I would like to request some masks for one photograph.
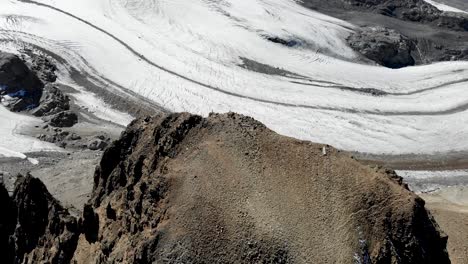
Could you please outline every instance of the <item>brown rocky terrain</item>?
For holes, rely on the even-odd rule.
[[[427,207],[434,216],[437,222],[450,238],[447,246],[452,264],[468,264],[468,199],[468,187],[464,186],[453,186],[430,193],[422,194],[420,195],[427,203]]]
[[[161,115],[138,119],[131,124],[118,140],[107,149],[95,173],[92,197],[85,207],[78,223],[50,195],[38,180],[28,177],[18,183],[11,201],[1,194],[0,206],[17,212],[16,221],[2,218],[0,225],[0,242],[20,248],[13,257],[31,263],[46,261],[53,263],[66,263],[70,260],[77,263],[450,263],[446,249],[447,238],[424,207],[424,201],[405,188],[400,178],[392,172],[363,165],[346,154],[327,146],[297,140],[279,135],[253,119],[232,113],[222,115],[214,114],[207,118],[186,114]],[[23,238],[30,233],[33,239],[25,245],[18,246],[18,236]],[[23,228],[23,224],[39,228]]]
[[[30,176],[18,179],[12,198],[11,199],[2,184],[0,187],[0,208],[4,214],[0,221],[0,242],[2,246],[1,255],[2,263],[69,263],[76,246],[78,236],[77,223],[76,219],[70,216],[67,210],[62,207],[59,202],[52,197],[47,190],[44,184],[39,180]]]

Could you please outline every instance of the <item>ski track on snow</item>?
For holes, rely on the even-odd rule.
[[[468,62],[450,62],[393,70],[380,67],[357,64],[350,62],[358,56],[346,45],[344,38],[353,30],[353,25],[303,8],[292,0],[222,0],[218,1],[198,0],[189,1],[85,0],[79,2],[68,0],[44,0],[40,1],[3,1],[0,5],[0,30],[4,46],[32,44],[56,54],[80,70],[100,80],[109,80],[112,88],[118,90],[126,89],[142,96],[171,111],[187,111],[204,115],[212,111],[222,112],[234,111],[255,117],[277,132],[298,138],[331,144],[342,149],[379,154],[423,153],[428,154],[468,150],[468,136],[463,129],[468,123]],[[266,75],[240,68],[241,57],[286,70],[302,77]],[[300,46],[290,47],[270,42],[265,37],[277,37],[298,42]],[[378,90],[383,94],[377,97],[369,94],[368,89]]]

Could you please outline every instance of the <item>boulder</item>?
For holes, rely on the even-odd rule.
[[[394,30],[382,27],[364,27],[350,35],[347,39],[348,44],[355,50],[367,58],[383,66],[391,68],[400,68],[415,65],[415,60],[412,55],[413,50],[415,49],[415,45],[411,40]]]
[[[93,139],[95,140],[91,140],[87,145],[90,150],[104,150],[108,145],[109,144],[105,141],[100,139]]]
[[[44,118],[42,118],[52,126],[55,127],[71,127],[77,123],[78,123],[78,117],[75,112],[69,111],[63,111],[51,116],[48,116]]]
[[[70,109],[70,101],[69,97],[63,94],[62,91],[55,86],[51,84],[47,84],[44,88],[43,93],[40,99],[40,103],[38,107],[34,109],[31,113],[36,116],[45,116],[54,115],[59,113]]]

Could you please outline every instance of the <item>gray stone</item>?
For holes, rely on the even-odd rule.
[[[382,27],[366,27],[349,36],[347,40],[350,46],[365,57],[383,66],[391,68],[400,68],[414,65],[415,61],[412,55],[412,51],[414,50],[415,46],[411,40],[394,30],[389,29]]]

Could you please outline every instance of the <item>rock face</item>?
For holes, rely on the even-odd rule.
[[[2,98],[2,103],[13,111],[21,111],[34,108],[38,105],[42,94],[43,83],[39,79],[27,66],[20,58],[12,54],[0,52],[0,94]]]
[[[16,223],[16,212],[13,203],[10,198],[8,193],[3,184],[0,184],[0,209],[3,215],[0,219],[0,246],[1,250],[0,256],[5,263],[13,263],[14,257],[14,247],[12,247],[10,241],[10,237],[13,233],[15,229]]]
[[[400,68],[408,66],[413,66],[416,60],[412,57],[412,53],[415,48],[414,43],[406,37],[393,30],[381,27],[367,27],[360,30],[349,36],[347,40],[350,46],[367,58],[378,63],[379,64],[391,68]]]
[[[31,68],[41,80],[45,83],[52,83],[56,81],[57,77],[55,73],[57,69],[55,65],[45,56],[39,55],[29,51],[30,52],[26,51],[26,52],[29,56],[31,60]]]
[[[69,263],[76,246],[78,235],[77,222],[49,193],[44,185],[41,181],[30,176],[19,179],[12,198],[5,194],[4,186],[0,186],[0,206],[4,207],[6,203],[8,209],[1,221],[7,222],[5,232],[0,232],[0,240],[5,247],[2,247],[1,255],[3,263]],[[2,241],[9,241],[6,245]],[[0,223],[0,231],[3,223]]]
[[[40,99],[40,104],[37,108],[32,111],[32,114],[36,116],[47,116],[57,114],[66,111],[70,109],[70,101],[69,97],[63,94],[58,88],[51,84],[47,84],[44,88],[44,91]]]
[[[390,171],[368,167],[331,147],[293,139],[276,134],[257,121],[237,114],[214,114],[207,118],[183,113],[148,117],[132,122],[119,140],[113,143],[105,152],[95,174],[93,192],[76,229],[76,223],[57,203],[37,180],[27,177],[16,188],[12,201],[16,208],[18,224],[9,242],[15,241],[16,257],[20,262],[75,263],[450,263],[445,249],[447,240],[424,207],[424,202],[402,185],[401,178]],[[0,222],[0,232],[11,233],[11,227]],[[0,193],[0,205],[4,207],[5,195]]]

